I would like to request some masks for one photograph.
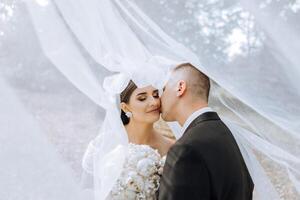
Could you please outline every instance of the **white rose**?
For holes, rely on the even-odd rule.
[[[142,152],[135,152],[131,154],[130,155],[128,158],[128,162],[130,165],[134,165],[140,160],[145,157],[145,154]]]
[[[150,159],[155,162],[159,162],[160,158],[159,155],[155,154],[151,154],[147,157]]]
[[[141,160],[137,163],[137,171],[142,175],[146,177],[150,176],[153,172],[153,169],[150,168],[153,168],[153,161],[151,159],[145,158]]]
[[[138,176],[139,176],[137,172],[132,170],[129,171],[128,169],[127,175],[124,176],[128,176],[126,177],[134,179]]]

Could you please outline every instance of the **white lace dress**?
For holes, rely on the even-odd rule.
[[[155,200],[157,191],[159,187],[159,183],[166,157],[166,156],[161,157],[158,151],[147,145],[140,145],[129,143],[129,153],[124,164],[124,168],[119,179],[110,193],[107,200],[140,200],[144,199],[151,200]]]

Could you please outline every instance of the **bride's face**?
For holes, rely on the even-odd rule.
[[[160,114],[160,100],[159,93],[158,89],[155,88],[151,86],[146,86],[148,87],[139,88],[135,89],[131,96],[128,104],[126,105],[128,110],[132,113],[132,115],[131,119],[138,122],[149,123],[154,123],[154,122],[159,120]]]

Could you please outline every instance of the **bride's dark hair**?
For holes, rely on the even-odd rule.
[[[121,92],[120,97],[120,101],[125,103],[129,103],[130,98],[133,92],[137,87],[135,83],[131,80],[130,80],[126,88]],[[123,110],[121,108],[121,119],[124,125],[127,125],[129,123],[130,119],[131,118],[128,118]]]

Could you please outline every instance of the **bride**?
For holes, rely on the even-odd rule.
[[[160,133],[155,130],[153,126],[154,123],[159,120],[160,116],[160,101],[159,90],[151,86],[144,87],[142,88],[138,88],[133,81],[130,81],[128,85],[125,89],[120,95],[121,103],[121,117],[122,121],[125,126],[128,136],[130,143],[137,144],[146,144],[154,149],[157,149],[159,154],[163,156],[165,155],[170,147],[174,142],[174,141],[164,136]]]
[[[128,138],[128,153],[122,167],[121,174],[113,186],[106,199],[156,199],[157,193],[159,186],[159,182],[168,150],[173,145],[175,141],[164,135],[154,128],[154,123],[158,121],[160,117],[160,101],[159,90],[152,86],[148,86],[139,88],[131,79],[126,88],[120,93],[120,105],[121,119],[126,131]],[[89,148],[95,144],[92,141]],[[83,158],[87,159],[88,155]]]

